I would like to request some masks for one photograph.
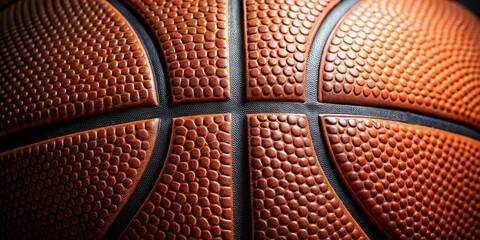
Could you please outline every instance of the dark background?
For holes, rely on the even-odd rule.
[[[458,0],[458,2],[465,6],[473,12],[478,16],[480,17],[480,0]],[[479,30],[480,32],[480,29]]]

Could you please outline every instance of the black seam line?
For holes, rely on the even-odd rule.
[[[372,239],[386,239],[386,236],[382,234],[356,201],[351,196],[351,194],[343,182],[339,172],[334,169],[333,159],[329,155],[326,143],[322,137],[321,130],[322,127],[318,112],[307,115],[312,143],[318,160],[322,170],[329,184],[332,188],[347,210],[367,236]],[[320,82],[319,75],[320,64],[324,49],[330,36],[337,25],[350,9],[354,7],[360,0],[345,0],[337,4],[325,17],[316,33],[307,58],[306,79],[306,103],[314,106],[321,105],[317,99]],[[322,104],[328,107],[328,104]]]
[[[227,113],[238,114],[261,113],[286,113],[299,114],[316,113],[316,115],[356,115],[360,117],[373,117],[434,128],[461,135],[480,141],[480,133],[470,127],[440,119],[417,114],[400,110],[386,109],[382,109],[373,107],[323,103],[310,104],[306,103],[276,102],[250,102],[237,105],[225,104],[225,102],[208,102],[210,103],[189,104],[175,107],[162,112],[161,107],[143,107],[131,108],[109,112],[104,114],[87,117],[26,130],[0,138],[0,152],[4,152],[15,148],[61,136],[93,129],[153,118],[159,118],[163,121],[176,117],[211,114]]]
[[[122,14],[135,31],[146,51],[152,69],[153,79],[154,79],[157,93],[158,107],[147,107],[145,111],[141,113],[135,108],[129,110],[133,116],[143,118],[147,115],[151,114],[160,119],[159,122],[157,137],[151,157],[150,161],[133,194],[125,205],[123,210],[119,213],[111,226],[104,235],[102,239],[118,239],[141,208],[155,185],[160,173],[168,152],[171,120],[171,114],[161,113],[160,108],[167,107],[169,102],[168,96],[169,90],[167,86],[169,86],[166,68],[166,64],[163,60],[163,56],[160,56],[161,51],[160,47],[153,38],[154,34],[146,24],[133,10],[124,4],[117,0],[113,0],[109,1],[116,10]]]
[[[322,22],[316,34],[311,46],[310,51],[308,54],[307,62],[306,75],[306,86],[307,102],[312,103],[317,103],[318,94],[318,90],[320,82],[319,75],[321,59],[324,51],[324,46],[326,46],[328,39],[330,35],[333,31],[336,26],[345,15],[359,0],[344,0],[337,4],[327,15]]]
[[[322,136],[322,124],[318,116],[307,116],[310,129],[310,134],[316,155],[323,172],[329,184],[332,188],[352,217],[353,217],[360,227],[367,235],[371,239],[388,239],[376,226],[370,219],[366,213],[362,210],[360,206],[355,200],[342,179],[339,172],[335,169],[334,159],[330,155],[328,151],[327,144]]]

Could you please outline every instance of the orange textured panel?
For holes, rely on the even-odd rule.
[[[226,100],[230,100],[230,90],[228,46],[228,0],[123,0],[133,7],[139,13],[154,32],[166,60],[172,99],[173,103]]]
[[[480,126],[480,20],[457,3],[448,1],[428,0],[423,1],[411,0],[363,0],[348,13],[332,34],[325,48],[320,71],[319,100],[326,102],[365,105],[404,109],[448,119],[464,122],[476,127]]]
[[[220,115],[206,115],[177,118],[173,119],[173,125],[171,141],[168,156],[154,188],[140,210],[129,225],[123,234],[122,239],[233,239],[233,208],[231,138],[231,117],[228,113]]]
[[[267,1],[263,0],[244,0],[245,6],[245,28],[247,59],[247,99],[252,100],[306,101],[305,79],[307,59],[311,43],[323,19],[327,14],[340,0],[308,0],[304,1],[288,0]]]
[[[364,210],[380,229],[393,239],[474,239],[480,237],[480,142],[466,137],[448,132],[426,127],[404,123],[370,118],[343,116],[322,117],[323,128],[330,151],[338,170],[354,197]]]
[[[349,213],[328,182],[319,163],[314,150],[306,116],[299,115],[254,114],[256,115],[248,115],[249,147],[251,178],[254,238],[259,239],[367,239],[366,235]]]
[[[71,0],[25,0],[16,2],[0,13],[0,135],[49,123],[106,112],[111,110],[135,106],[156,104],[156,96],[152,73],[145,51],[133,30],[123,17],[107,1]]]
[[[9,151],[0,154],[0,239],[64,239],[73,238],[100,239],[122,209],[132,194],[149,161],[156,135],[158,120],[145,120],[72,134]]]

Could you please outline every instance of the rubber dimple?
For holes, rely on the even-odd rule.
[[[123,233],[121,239],[233,239],[233,206],[231,140],[231,114],[217,114],[215,115],[203,115],[177,118],[173,119],[172,135],[168,155],[159,177],[154,188],[140,210]]]
[[[335,164],[349,190],[358,203],[377,226],[392,239],[476,239],[480,234],[480,142],[466,137],[437,129],[399,122],[359,116],[334,116],[326,115],[321,118],[326,140]]]
[[[16,2],[0,13],[0,107],[0,136],[17,131],[47,124],[106,112],[112,110],[135,106],[155,105],[157,103],[155,87],[149,61],[139,39],[124,17],[105,1],[71,0],[25,0]]]
[[[454,1],[444,1],[430,0],[424,1],[406,0],[368,0],[360,2],[349,11],[331,35],[325,48],[320,69],[319,100],[325,102],[385,107],[406,110],[450,120],[460,121],[480,129],[480,44],[480,19]]]
[[[0,154],[0,239],[64,239],[73,238],[100,239],[121,211],[135,189],[150,159],[156,136],[158,120],[152,119],[81,132],[37,143]]]
[[[245,16],[245,33],[247,80],[247,100],[275,100],[304,102],[306,100],[305,79],[308,53],[314,37],[322,21],[327,14],[340,0],[318,0],[296,1],[290,0],[270,1],[244,0]]]
[[[173,103],[199,102],[226,100],[230,100],[230,91],[228,33],[228,0],[194,0],[190,1],[154,0],[122,0],[134,8],[137,13],[143,18],[153,32],[160,46],[167,64],[167,68],[170,85],[170,91]]]
[[[353,218],[334,191],[326,178],[316,156],[310,135],[307,119],[305,115],[281,114],[250,114],[248,118],[249,147],[254,239],[368,239],[366,235]]]

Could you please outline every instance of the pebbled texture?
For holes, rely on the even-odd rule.
[[[228,48],[228,0],[191,0],[187,1],[177,0],[122,0],[134,8],[137,13],[143,18],[155,35],[163,53],[166,62],[172,99],[173,103],[226,100],[230,100],[230,88]]]
[[[153,119],[112,126],[68,135],[5,152],[0,154],[0,239],[62,239],[73,238],[100,239],[131,196],[149,161],[156,135],[158,120]]]
[[[355,6],[344,18],[332,34],[324,52],[320,71],[319,100],[324,102],[367,105],[403,109],[437,117],[460,121],[479,128],[480,124],[480,44],[480,19],[453,1],[428,0],[424,1],[408,0],[364,0]]]
[[[32,127],[105,112],[111,110],[135,106],[155,105],[157,101],[151,70],[146,54],[133,30],[121,14],[105,1],[71,0],[26,0],[16,2],[0,13],[0,86],[0,136]]]
[[[248,115],[249,148],[252,197],[254,239],[367,239],[366,235],[358,225],[333,190],[325,176],[314,151],[307,120],[306,115],[260,114]]]
[[[177,118],[173,119],[172,135],[167,159],[154,188],[140,210],[129,225],[123,234],[122,239],[233,239],[233,208],[231,138],[231,114],[217,114],[215,115],[203,115]]]
[[[275,100],[304,102],[306,100],[305,87],[307,57],[314,37],[322,21],[327,14],[340,0],[308,0],[304,1],[288,0],[271,1],[259,0],[244,0],[245,8],[245,34],[247,77],[247,100]]]
[[[431,128],[399,122],[364,117],[344,116],[327,116],[321,118],[324,132],[332,157],[348,188],[364,210],[380,229],[393,239],[474,239],[480,236],[480,142],[463,136]]]

